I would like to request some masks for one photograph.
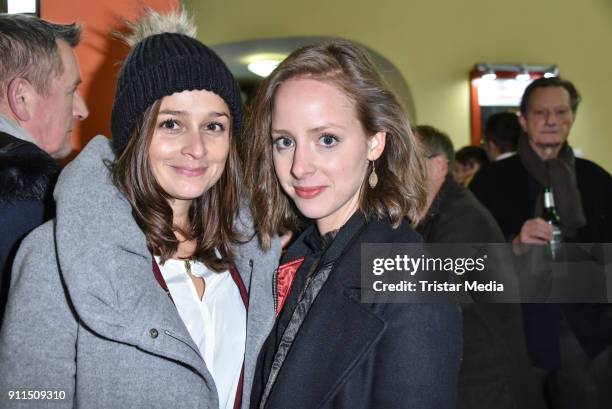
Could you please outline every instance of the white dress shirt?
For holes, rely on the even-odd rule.
[[[246,335],[246,310],[237,285],[228,271],[217,273],[210,270],[202,263],[191,261],[191,273],[205,280],[205,291],[201,301],[192,280],[187,273],[184,260],[174,259],[167,260],[162,267],[159,263],[159,257],[155,258],[181,318],[193,340],[198,347],[207,367],[215,382],[219,397],[220,409],[233,409],[235,397],[244,358]]]
[[[501,154],[494,160],[496,161],[500,161],[513,156],[518,152],[514,151],[510,151]]]

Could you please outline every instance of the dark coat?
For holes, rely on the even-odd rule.
[[[0,284],[0,326],[2,318],[10,281],[10,270],[19,244],[24,236],[36,227],[55,216],[52,195],[53,186],[59,170],[58,163],[45,152],[33,144],[23,141],[5,133],[0,132],[0,224],[1,228],[0,241],[0,270],[2,274]]]
[[[465,409],[484,408],[528,408],[532,409],[544,407],[544,403],[536,388],[529,363],[523,330],[520,305],[512,304],[473,304],[463,304],[463,358],[459,379],[459,408]],[[500,229],[492,215],[474,196],[469,190],[459,185],[449,177],[445,181],[429,209],[428,213],[416,230],[423,235],[425,243],[504,243],[504,238]]]
[[[532,361],[536,366],[549,369],[557,368],[561,365],[559,344],[560,322],[564,315],[585,351],[591,356],[595,356],[612,343],[612,319],[609,315],[609,306],[594,304],[525,304],[523,308],[524,322],[528,348]],[[491,164],[488,168],[478,172],[469,187],[475,195],[491,212],[499,224],[507,240],[511,240],[518,234],[525,221],[535,217],[535,207],[536,199],[543,187],[529,174],[518,155]],[[579,243],[612,243],[612,177],[602,168],[590,161],[576,158],[575,167],[578,186],[587,223],[569,241]]]
[[[519,154],[501,161],[495,162],[476,174],[469,187],[477,198],[486,206],[499,224],[508,242],[517,235],[525,221],[534,217],[534,212],[537,196],[543,189],[535,179],[528,174],[520,159]],[[576,175],[587,224],[579,230],[576,237],[572,237],[572,242],[585,243],[612,242],[612,178],[609,173],[594,163],[584,159],[576,158]]]
[[[401,408],[423,409],[456,407],[456,390],[461,348],[461,316],[457,305],[439,304],[367,304],[360,301],[360,256],[362,243],[413,243],[421,240],[405,221],[395,230],[387,221],[371,221],[360,228],[344,248],[329,277],[305,318],[280,371],[266,404],[265,409],[332,409]],[[260,354],[251,403],[251,408],[258,408],[261,395],[269,372],[264,371],[266,357],[273,356],[276,346],[278,321]],[[304,238],[312,234],[314,226],[309,226],[286,253],[285,262],[308,253],[308,247],[304,245]],[[297,291],[295,282],[284,308],[289,309]],[[300,268],[296,281],[307,272]]]
[[[471,192],[454,182],[451,177],[447,177],[431,205],[427,215],[419,225],[417,231],[422,234],[425,242],[432,243],[501,243],[505,242],[504,238],[499,227],[489,211],[475,198]]]

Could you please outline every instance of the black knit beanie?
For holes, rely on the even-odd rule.
[[[229,107],[233,123],[233,134],[236,138],[240,134],[243,113],[240,90],[233,76],[225,64],[213,51],[196,39],[178,33],[160,33],[146,38],[134,46],[123,65],[118,78],[111,117],[112,144],[117,157],[121,154],[125,148],[139,116],[157,100],[174,93],[190,90],[205,90],[213,92],[223,99]]]

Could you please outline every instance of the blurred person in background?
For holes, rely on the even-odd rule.
[[[481,146],[465,146],[457,151],[455,154],[455,158],[452,167],[452,171],[454,179],[457,183],[465,187],[467,187],[476,173],[488,164],[488,159],[486,151]]]
[[[470,186],[474,194],[489,210],[498,222],[507,241],[520,245],[547,245],[553,238],[553,225],[544,219],[544,187],[550,188],[560,220],[561,240],[570,243],[612,243],[612,176],[594,162],[575,157],[568,140],[575,119],[580,97],[576,88],[571,82],[558,77],[536,79],[525,89],[520,106],[520,122],[525,134],[519,138],[517,155],[492,164],[476,175]],[[600,409],[612,407],[612,399],[609,386],[612,382],[610,347],[612,343],[612,316],[609,304],[524,304],[523,308],[524,322],[527,344],[533,366],[537,368],[542,387],[547,395],[550,407],[556,409]],[[577,271],[576,274],[585,274],[589,271]]]
[[[484,148],[487,153],[489,161],[493,162],[502,160],[515,155],[519,138],[523,132],[518,116],[510,112],[502,112],[491,115],[486,122],[483,143]]]
[[[535,384],[527,353],[520,306],[514,303],[520,298],[514,270],[503,265],[508,259],[503,257],[503,250],[498,246],[491,246],[486,249],[488,260],[485,280],[494,279],[505,285],[503,299],[497,299],[495,303],[480,303],[479,294],[473,292],[462,306],[463,316],[463,356],[459,378],[459,409],[496,408],[500,409],[523,408],[537,409],[545,407],[543,399]],[[415,128],[415,134],[423,146],[428,168],[428,206],[422,221],[418,225],[417,232],[421,233],[426,243],[462,243],[469,244],[504,243],[504,237],[495,220],[490,213],[473,195],[470,191],[453,180],[450,170],[453,162],[454,148],[450,139],[446,134],[431,126],[422,125]],[[511,302],[504,304],[504,299]]]
[[[14,257],[22,238],[33,229],[54,216],[53,188],[60,169],[57,159],[65,158],[71,151],[71,135],[75,122],[87,118],[88,110],[77,89],[81,81],[78,63],[74,51],[80,40],[81,28],[75,24],[56,24],[31,16],[15,14],[0,14],[0,224],[2,231],[0,235],[0,327],[10,283],[10,273]]]

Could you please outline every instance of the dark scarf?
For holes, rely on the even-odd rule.
[[[528,138],[524,136],[519,139],[518,152],[520,158],[528,173],[543,187],[551,187],[555,200],[555,206],[561,220],[561,226],[565,236],[571,236],[575,234],[576,230],[586,224],[586,220],[577,183],[574,152],[566,142],[556,158],[544,161],[538,156],[529,143]],[[543,192],[541,191],[536,200],[535,216],[543,215]]]

